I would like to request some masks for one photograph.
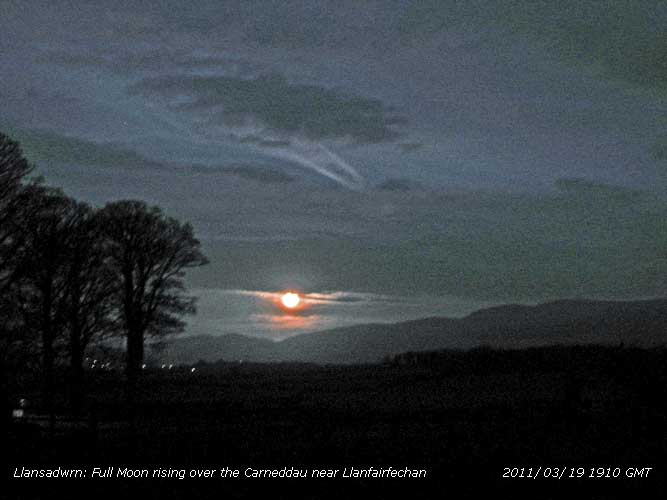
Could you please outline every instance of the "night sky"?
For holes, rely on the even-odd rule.
[[[483,306],[510,302],[533,303],[559,298],[646,298],[667,295],[667,4],[662,0],[628,1],[536,0],[454,2],[449,0],[315,1],[58,1],[0,1],[0,130],[17,139],[46,182],[97,206],[114,199],[137,198],[162,206],[169,215],[191,221],[211,263],[187,276],[189,288],[199,299],[199,314],[189,320],[188,334],[242,333],[277,339],[297,333],[365,322],[390,322],[436,315],[460,316]],[[306,308],[291,316],[274,305],[277,293],[290,288],[304,293]]]

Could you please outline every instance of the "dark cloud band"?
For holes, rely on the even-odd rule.
[[[188,99],[173,106],[185,111],[212,111],[211,122],[232,126],[243,126],[254,120],[272,130],[290,135],[300,135],[310,139],[341,139],[348,138],[360,143],[376,143],[392,141],[399,137],[398,127],[405,124],[405,118],[392,112],[379,100],[356,96],[346,96],[339,92],[321,86],[290,83],[282,75],[272,74],[249,79],[220,76],[174,76],[147,78],[131,87],[131,91],[142,95]]]

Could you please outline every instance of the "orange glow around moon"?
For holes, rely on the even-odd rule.
[[[281,297],[281,301],[284,306],[289,309],[293,309],[297,307],[301,300],[298,294],[293,292],[286,292]]]

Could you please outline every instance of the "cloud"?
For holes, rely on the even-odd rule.
[[[377,185],[376,189],[388,191],[397,191],[401,192],[410,191],[416,189],[421,189],[421,186],[416,182],[409,179],[401,178],[390,178]]]
[[[269,184],[279,184],[292,182],[296,179],[290,175],[280,171],[276,170],[258,167],[241,165],[241,166],[227,167],[215,170],[218,172],[231,174],[248,180]]]
[[[0,130],[19,141],[25,155],[31,162],[43,165],[52,165],[56,163],[74,166],[101,167],[137,171],[141,169],[163,174],[182,174],[191,173],[222,176],[231,175],[246,180],[266,184],[283,184],[296,181],[295,177],[278,169],[256,165],[213,166],[167,163],[150,160],[134,150],[125,148],[118,144],[97,142],[63,135],[46,130],[28,130],[5,127]]]
[[[667,136],[661,138],[652,146],[652,153],[654,157],[658,160],[663,161],[667,161]]]
[[[667,59],[665,55],[665,42],[664,26],[667,21],[667,8],[662,0],[648,0],[640,3],[623,0],[611,0],[603,2],[582,2],[578,0],[564,0],[557,2],[549,0],[517,0],[502,2],[489,1],[475,2],[459,2],[443,0],[428,0],[409,4],[398,12],[395,24],[399,38],[404,43],[423,42],[455,32],[460,33],[463,43],[474,44],[489,43],[494,33],[502,33],[506,41],[526,38],[537,43],[551,53],[559,55],[573,65],[586,66],[601,73],[604,77],[619,79],[643,87],[667,90]]]
[[[291,145],[290,141],[286,140],[276,140],[266,139],[258,135],[250,134],[248,135],[242,136],[238,139],[239,143],[244,144],[253,144],[265,148],[270,148],[287,147]]]
[[[332,305],[341,304],[345,305],[362,303],[367,304],[374,302],[396,302],[400,300],[399,298],[381,294],[345,291],[328,291],[316,292],[298,291],[302,301],[308,306],[319,305]],[[246,290],[225,290],[224,292],[230,294],[244,296],[253,297],[275,303],[279,302],[284,292],[280,291]]]
[[[523,4],[520,12],[514,19],[514,26],[549,45],[571,62],[587,64],[598,68],[608,77],[621,79],[641,87],[667,89],[667,60],[665,56],[665,38],[663,26],[667,20],[667,9],[662,1],[647,1],[640,4],[620,0],[605,2],[579,2],[575,0],[557,4],[548,1],[534,2],[534,6]]]
[[[55,64],[67,67],[84,68],[92,67],[104,69],[128,76],[184,72],[212,71],[238,76],[249,76],[258,71],[258,67],[249,61],[231,57],[224,57],[184,50],[174,50],[164,47],[159,50],[153,49],[144,51],[133,49],[123,51],[111,50],[107,47],[96,50],[89,49],[84,51],[74,48],[68,51],[62,50],[48,50],[36,56],[36,63]]]
[[[308,299],[316,303],[332,304],[339,303],[347,304],[358,303],[365,303],[376,300],[378,298],[383,296],[375,294],[368,294],[348,292],[324,292],[320,293],[311,293],[307,294]]]
[[[569,63],[605,78],[625,82],[640,88],[667,91],[667,62],[664,49],[666,40],[663,27],[667,21],[667,8],[661,0],[649,0],[640,3],[623,0],[612,0],[604,2],[581,2],[577,0],[567,0],[560,2],[552,2],[548,0],[518,0],[512,3],[507,2],[500,8],[496,19],[504,26],[509,27],[513,34],[528,37],[549,51],[562,57]]]
[[[405,153],[409,153],[420,150],[424,147],[424,144],[419,142],[404,142],[406,143],[401,143],[397,145],[400,150]]]
[[[605,298],[647,297],[667,293],[662,277],[667,271],[664,250],[667,246],[664,222],[667,212],[664,196],[569,176],[558,180],[554,192],[542,195],[508,195],[477,192],[441,192],[436,189],[403,191],[369,190],[361,192],[329,189],[297,182],[262,182],[247,179],[258,171],[215,173],[213,166],[206,171],[169,168],[132,168],[133,159],[126,168],[80,169],[66,163],[40,170],[51,184],[67,188],[68,193],[97,204],[122,196],[149,200],[178,217],[191,221],[204,242],[212,264],[202,273],[192,273],[197,286],[259,290],[292,286],[305,290],[342,290],[390,295],[450,295],[479,301],[542,300],[552,298],[582,296]],[[274,167],[241,163],[220,168],[248,167],[269,170]]]
[[[315,142],[297,139],[293,139],[287,147],[270,146],[269,155],[295,163],[318,173],[349,189],[358,190],[364,187],[365,181],[355,168],[322,144]]]
[[[12,127],[5,127],[3,131],[8,134],[20,143],[25,155],[31,162],[49,164],[54,162],[73,165],[81,165],[122,168],[135,168],[158,167],[159,163],[148,159],[133,150],[124,148],[120,145],[108,143],[101,143],[80,138],[59,134],[48,130],[30,129],[20,129]]]
[[[614,198],[620,201],[624,200],[631,201],[634,199],[641,200],[642,196],[641,191],[620,186],[615,186],[578,177],[562,178],[555,181],[555,186],[560,190],[570,195],[576,196],[604,198]]]
[[[185,76],[181,75],[146,78],[130,87],[130,92],[152,99],[160,99],[169,109],[188,114],[199,133],[213,141],[217,133],[233,137],[240,143],[257,148],[258,152],[296,164],[313,171],[349,189],[362,189],[366,182],[359,172],[328,145],[325,141],[348,142],[355,144],[371,144],[395,141],[400,137],[399,128],[407,122],[404,118],[378,100],[349,94],[322,86],[289,82],[279,73],[248,78],[240,78],[228,76]]]
[[[34,45],[34,51],[15,53],[16,63],[4,65],[5,85],[15,96],[24,83],[20,66],[31,52],[47,51],[46,61],[56,65],[31,65],[30,74],[40,74],[44,85],[60,85],[84,101],[79,109],[56,99],[38,104],[29,95],[7,100],[19,121],[33,115],[32,127],[56,118],[60,128],[108,140],[108,131],[133,137],[137,143],[151,133],[164,144],[176,141],[198,143],[191,148],[234,150],[226,135],[249,126],[256,140],[242,143],[270,157],[272,147],[285,160],[319,172],[338,184],[357,189],[383,181],[382,176],[415,177],[427,184],[432,176],[439,185],[470,186],[480,182],[514,187],[533,165],[539,172],[522,185],[528,189],[541,188],[553,179],[538,179],[550,170],[557,176],[577,175],[614,179],[632,161],[638,173],[625,182],[649,186],[660,174],[645,149],[661,126],[651,128],[660,107],[643,93],[630,97],[624,85],[607,82],[611,74],[607,60],[611,53],[628,53],[653,60],[651,36],[659,36],[663,10],[651,0],[638,7],[628,1],[579,6],[583,2],[505,1],[460,2],[427,0],[423,2],[392,1],[388,7],[365,3],[283,2],[258,7],[251,2],[197,2],[196,7],[167,4],[156,8],[77,8],[61,14],[54,8],[40,11],[40,20],[54,18],[44,25],[30,16],[7,25],[24,25],[25,31],[47,33],[54,40]],[[214,92],[231,90],[256,96],[276,91],[287,96],[310,85],[346,98],[352,95],[378,99],[389,122],[363,128],[376,131],[368,137],[353,138],[355,132],[311,123],[301,105],[293,105],[301,122],[273,118],[266,106],[253,110],[243,97],[245,107],[239,115],[225,116],[225,106]],[[368,181],[361,184],[322,162],[308,153],[287,146],[293,137],[321,144],[352,166]],[[147,90],[148,99],[123,95],[126,86],[149,78],[182,79],[183,88],[173,96]],[[161,33],[146,32],[140,44],[126,39],[122,27],[128,23],[138,26],[155,25]],[[390,115],[396,115],[389,104],[397,104],[410,121],[409,136],[401,124],[391,124]],[[71,25],[64,18],[91,28],[68,38],[55,28]],[[90,112],[92,99],[118,112],[111,125],[108,113]],[[71,71],[76,64],[108,68],[122,74],[110,75],[105,71]],[[108,12],[104,24],[89,21]],[[387,142],[387,129],[401,136]],[[370,147],[358,147],[360,143],[381,140]],[[281,105],[276,114],[281,118],[288,107]],[[591,44],[586,43],[583,33],[590,32]],[[138,125],[132,130],[125,129],[125,122]],[[155,152],[161,147],[156,139],[151,147]],[[207,84],[195,92],[194,83]],[[429,147],[414,149],[420,141]],[[620,47],[627,40],[632,49]],[[65,54],[51,54],[55,47]]]
[[[275,339],[284,338],[295,334],[362,323],[395,322],[440,315],[460,317],[480,308],[491,304],[485,302],[469,301],[450,296],[431,297],[418,296],[385,295],[363,292],[337,291],[308,292],[302,294],[302,298],[309,306],[298,313],[290,313],[276,306],[282,293],[273,291],[208,288],[193,288],[192,293],[198,297],[198,315],[189,319],[188,331],[193,334],[207,334],[238,333]]]
[[[405,123],[405,118],[388,111],[380,100],[346,94],[316,85],[289,83],[286,78],[278,74],[271,74],[249,79],[219,76],[174,76],[147,78],[131,87],[131,92],[147,96],[160,96],[173,99],[182,98],[183,102],[173,101],[172,107],[185,111],[207,111],[209,123],[238,127],[258,123],[273,131],[303,137],[310,140],[333,139],[350,139],[359,143],[376,143],[392,141],[399,137],[396,127]]]
[[[308,315],[300,314],[296,315],[278,314],[253,314],[249,319],[253,322],[260,328],[264,327],[274,331],[286,330],[292,333],[303,333],[303,331],[310,331],[323,328],[321,327],[327,324],[324,317],[316,315]]]
[[[316,194],[328,208],[313,203],[313,197],[291,197],[289,203],[311,223],[293,228],[296,238],[273,244],[245,241],[207,242],[207,252],[217,268],[192,274],[198,286],[240,286],[252,288],[293,286],[305,290],[339,290],[401,296],[448,295],[478,301],[537,301],[564,297],[623,298],[658,296],[667,293],[662,276],[667,270],[664,250],[667,246],[667,233],[664,228],[667,207],[665,200],[643,192],[627,193],[581,181],[566,180],[559,183],[567,189],[548,195],[538,196],[473,193],[452,195],[434,192],[383,192],[379,191],[330,193],[331,203],[320,193]],[[318,224],[336,235],[330,238],[303,231],[317,226],[318,213],[322,214]],[[391,215],[380,208],[393,204]]]

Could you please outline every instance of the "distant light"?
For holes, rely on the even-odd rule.
[[[146,364],[142,364],[142,369],[146,369],[147,364],[146,366]]]
[[[191,371],[193,374],[196,370],[196,369],[194,366],[192,369],[191,367]]]
[[[166,367],[166,364],[162,364],[161,367],[163,369],[167,368]]]

